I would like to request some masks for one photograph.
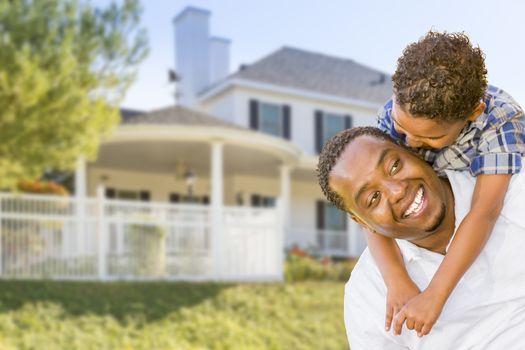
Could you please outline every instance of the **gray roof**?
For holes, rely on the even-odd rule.
[[[222,127],[226,127],[245,130],[247,129],[212,116],[181,106],[170,106],[142,114],[129,116],[127,118],[123,118],[122,123],[126,125],[133,124],[148,124],[152,125],[159,124],[169,125],[173,124],[182,125],[188,125]]]
[[[130,118],[139,115],[146,113],[143,111],[133,109],[125,108],[120,108],[120,111],[123,122]]]
[[[289,47],[283,48],[261,59],[250,65],[244,65],[240,70],[226,79],[238,78],[315,92],[347,98],[357,99],[374,103],[383,103],[392,95],[392,86],[390,75],[348,59],[339,58],[322,54]]]

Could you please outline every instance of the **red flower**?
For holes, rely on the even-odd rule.
[[[290,255],[296,255],[294,256],[304,257],[308,256],[307,252],[304,250],[298,247],[294,247],[290,249],[289,252]]]

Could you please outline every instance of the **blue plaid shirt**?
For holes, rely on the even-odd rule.
[[[430,163],[439,175],[444,175],[445,169],[468,170],[474,176],[481,174],[514,174],[519,172],[522,166],[521,157],[525,155],[525,117],[522,109],[512,97],[501,89],[489,85],[484,100],[486,107],[483,113],[474,121],[467,124],[460,133],[455,143],[442,149],[434,150],[419,149],[419,153]],[[389,134],[398,141],[405,143],[405,136],[396,132],[391,116],[392,110],[392,98],[378,112],[378,127],[383,131]]]

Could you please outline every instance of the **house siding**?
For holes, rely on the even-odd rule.
[[[234,87],[227,92],[205,102],[202,105],[207,112],[223,119],[231,121],[246,128],[250,128],[250,100],[254,100],[281,105],[289,105],[291,112],[291,124],[290,126],[291,142],[297,145],[306,153],[312,155],[317,155],[315,141],[315,119],[314,115],[316,110],[345,115],[352,115],[353,126],[371,125],[375,125],[377,109],[358,106],[347,104],[313,100],[309,98],[278,93],[242,87]],[[226,112],[227,108],[232,108],[231,112]],[[230,119],[226,119],[226,116],[234,116]]]

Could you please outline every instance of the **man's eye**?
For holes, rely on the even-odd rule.
[[[368,207],[372,206],[378,199],[379,201],[380,196],[380,192],[376,191],[377,192],[374,192],[370,198],[369,202],[368,203]]]
[[[391,168],[390,173],[392,175],[396,173],[398,169],[400,164],[400,160],[398,160],[400,159],[396,160],[393,164]]]

